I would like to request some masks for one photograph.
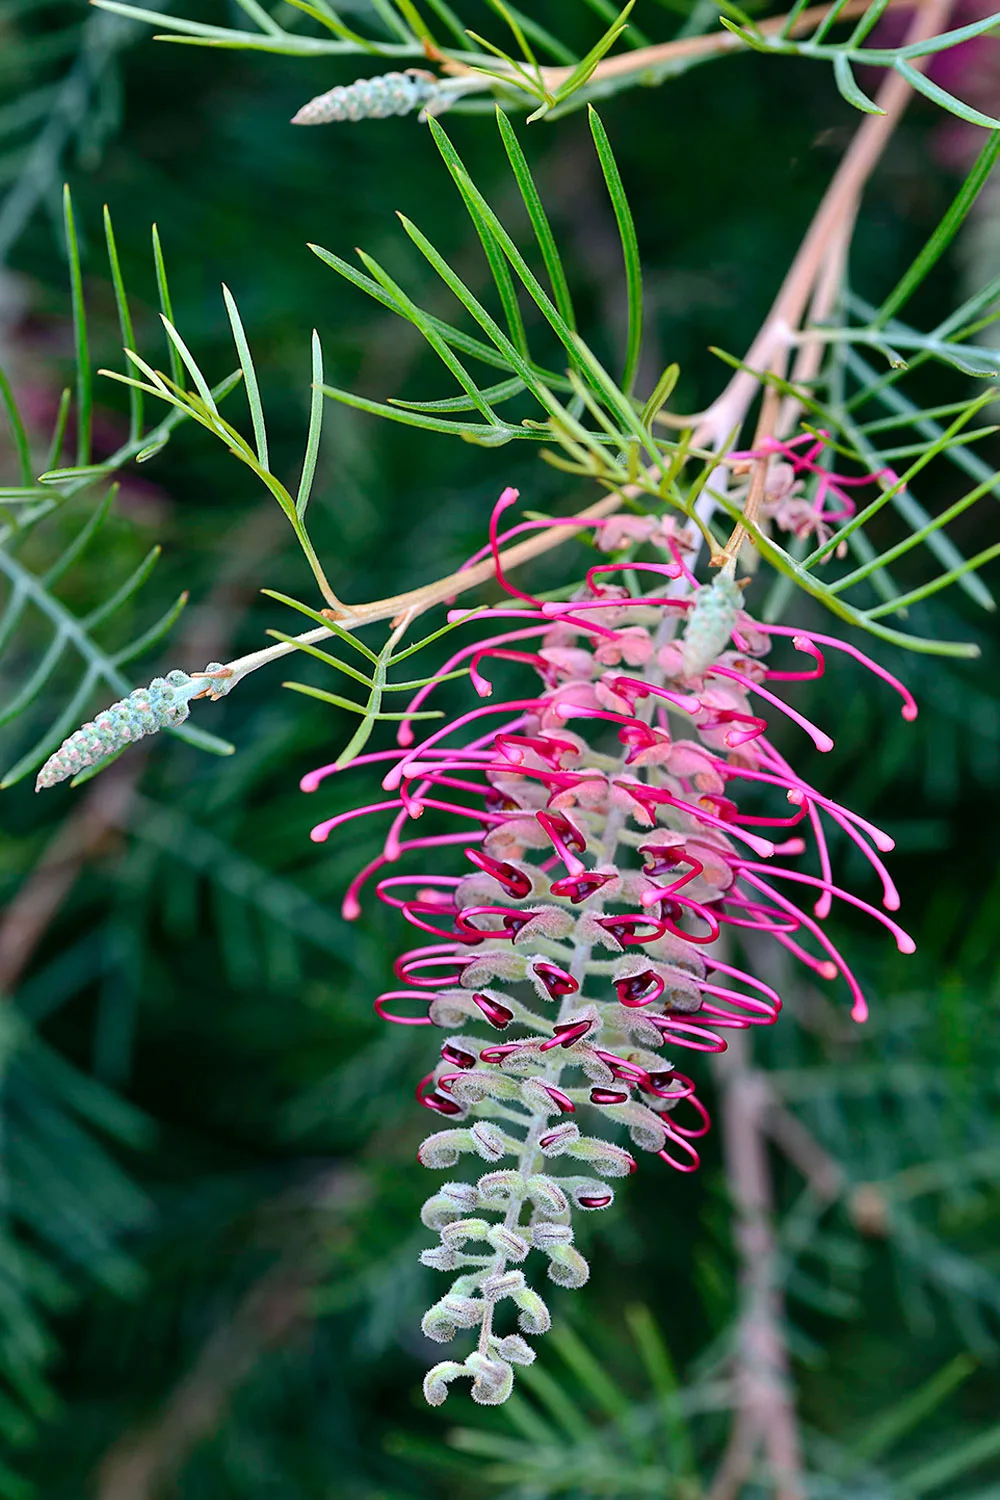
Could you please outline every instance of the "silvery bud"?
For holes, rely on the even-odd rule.
[[[541,1222],[532,1226],[532,1244],[537,1248],[544,1251],[549,1251],[556,1246],[570,1244],[574,1238],[572,1227],[566,1224],[559,1224],[548,1222]]]
[[[509,1140],[500,1129],[488,1122],[480,1120],[475,1123],[467,1133],[472,1147],[481,1157],[490,1162],[498,1161],[506,1154],[517,1154],[517,1143]]]
[[[431,1197],[425,1202],[421,1210],[421,1218],[425,1226],[437,1230],[456,1217],[475,1209],[478,1203],[478,1194],[474,1185],[462,1183],[446,1183]]]
[[[525,1185],[528,1194],[537,1212],[548,1218],[558,1218],[568,1215],[570,1210],[569,1201],[559,1184],[552,1178],[541,1172],[528,1177]]]
[[[511,1260],[520,1261],[525,1259],[530,1248],[528,1241],[511,1229],[502,1224],[498,1224],[489,1229],[485,1237],[494,1248]]]
[[[448,1384],[457,1377],[467,1373],[464,1365],[452,1360],[441,1362],[428,1371],[424,1379],[423,1388],[425,1399],[430,1406],[438,1406],[444,1403],[448,1394]]]
[[[443,1271],[448,1271],[456,1269],[459,1263],[458,1256],[455,1250],[444,1245],[425,1249],[420,1252],[419,1261],[427,1267]]]
[[[574,1144],[580,1140],[580,1132],[578,1126],[571,1122],[566,1122],[553,1127],[542,1135],[538,1143],[541,1150],[546,1156],[555,1156],[573,1148]]]
[[[476,1150],[471,1131],[467,1129],[452,1129],[437,1132],[426,1138],[418,1149],[418,1159],[425,1167],[438,1169],[454,1166],[462,1153]]]
[[[572,1245],[557,1245],[548,1250],[550,1260],[548,1270],[549,1277],[559,1285],[569,1288],[578,1288],[584,1285],[589,1278],[589,1265],[583,1256]]]
[[[535,1351],[518,1335],[512,1334],[497,1340],[494,1346],[496,1352],[500,1358],[510,1363],[524,1365],[529,1365],[535,1361]]]
[[[490,1302],[496,1302],[507,1297],[513,1297],[517,1301],[518,1295],[526,1286],[523,1272],[516,1270],[508,1270],[487,1277],[482,1281],[480,1289],[484,1298]]]
[[[474,1375],[471,1391],[472,1397],[477,1403],[487,1405],[501,1405],[508,1399],[512,1391],[514,1378],[511,1366],[503,1360],[492,1359],[475,1351],[466,1359],[466,1369]]]
[[[486,1174],[480,1177],[477,1186],[479,1203],[485,1207],[504,1207],[513,1200],[521,1201],[525,1192],[525,1181],[521,1173],[515,1170],[509,1169]]]
[[[512,1296],[519,1309],[518,1324],[524,1333],[535,1335],[545,1334],[551,1326],[551,1318],[547,1305],[538,1293],[526,1285]]]
[[[575,1142],[567,1147],[569,1153],[576,1158],[585,1161],[596,1171],[603,1176],[624,1177],[631,1175],[636,1169],[636,1162],[628,1152],[608,1142],[588,1137]]]
[[[471,1328],[480,1323],[485,1306],[481,1300],[453,1293],[449,1293],[427,1311],[422,1320],[421,1327],[426,1336],[438,1342],[449,1342],[455,1335],[458,1328]]]
[[[467,1218],[454,1221],[442,1227],[440,1232],[442,1243],[450,1248],[460,1248],[469,1240],[486,1240],[490,1226],[486,1220],[475,1218]]]

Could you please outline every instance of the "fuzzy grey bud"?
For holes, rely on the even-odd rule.
[[[729,642],[743,602],[742,592],[733,578],[724,573],[718,573],[710,584],[702,585],[699,589],[683,635],[683,670],[686,676],[699,676],[716,661]]]
[[[464,1365],[452,1360],[441,1362],[428,1371],[423,1382],[424,1398],[430,1406],[442,1405],[448,1396],[448,1384],[457,1377],[467,1373]]]
[[[460,1248],[469,1240],[486,1240],[491,1227],[486,1220],[475,1218],[467,1218],[454,1221],[442,1227],[440,1233],[443,1244],[452,1248]]]
[[[478,1201],[483,1207],[505,1207],[513,1199],[521,1200],[525,1193],[525,1181],[521,1173],[514,1170],[503,1170],[482,1175],[477,1183]]]
[[[476,1351],[469,1355],[466,1361],[466,1369],[474,1375],[471,1391],[472,1397],[477,1403],[487,1405],[501,1405],[508,1399],[512,1391],[514,1378],[511,1366],[502,1360],[490,1358]]]
[[[317,125],[327,123],[358,122],[364,119],[381,119],[410,113],[424,106],[433,98],[437,85],[433,76],[420,70],[410,70],[405,73],[391,72],[380,76],[356,80],[353,84],[337,86],[310,101],[298,111],[291,122],[298,125]]]
[[[529,1177],[526,1182],[526,1189],[537,1212],[547,1218],[560,1218],[569,1214],[570,1207],[569,1200],[557,1182],[546,1174],[538,1173]]]
[[[558,1245],[548,1249],[549,1259],[548,1276],[559,1285],[574,1289],[583,1286],[589,1278],[589,1265],[583,1256],[572,1245]]]
[[[512,1364],[529,1365],[533,1363],[536,1357],[535,1352],[519,1335],[510,1334],[497,1341],[495,1345],[495,1349],[500,1358]]]
[[[518,1323],[523,1332],[532,1335],[544,1334],[551,1326],[551,1316],[547,1306],[539,1294],[525,1285],[522,1289],[514,1293],[513,1299],[519,1309]]]
[[[481,1284],[482,1295],[487,1301],[495,1302],[507,1297],[515,1297],[526,1287],[523,1271],[509,1270],[486,1277]]]
[[[473,1125],[468,1133],[473,1149],[486,1160],[492,1162],[499,1161],[507,1152],[516,1153],[517,1143],[509,1142],[501,1130],[488,1122],[480,1120]]]
[[[532,1243],[536,1248],[548,1252],[555,1246],[571,1244],[573,1238],[573,1229],[568,1225],[544,1221],[532,1226]]]
[[[505,1225],[499,1224],[490,1228],[486,1235],[486,1239],[496,1250],[512,1260],[523,1261],[526,1257],[530,1248],[527,1240]]]

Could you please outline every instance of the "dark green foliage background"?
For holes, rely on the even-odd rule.
[[[81,1280],[52,1316],[54,1405],[36,1440],[10,1461],[49,1500],[177,1495],[186,1500],[378,1500],[487,1491],[482,1463],[444,1446],[454,1422],[509,1434],[508,1418],[454,1396],[443,1414],[423,1409],[418,1380],[435,1353],[417,1331],[435,1276],[417,1266],[418,1208],[431,1183],[414,1160],[424,1123],[411,1094],[429,1051],[421,1033],[385,1034],[370,1010],[403,933],[380,911],[350,929],[336,914],[350,872],[377,848],[377,833],[357,824],[322,848],[309,844],[309,825],[377,784],[361,770],[306,800],[296,782],[345,739],[343,718],[278,686],[282,668],[252,676],[227,703],[196,708],[197,722],[235,741],[237,756],[221,762],[167,740],[152,747],[127,830],[113,831],[79,878],[10,1001],[50,1045],[132,1103],[149,1123],[133,1144],[109,1147],[146,1201],[119,1243],[135,1266],[122,1293]],[[922,701],[918,724],[903,726],[891,698],[839,662],[808,703],[839,744],[815,775],[898,837],[897,871],[919,956],[899,961],[859,923],[844,937],[873,993],[873,1023],[859,1034],[802,1004],[765,1046],[780,1079],[804,1076],[794,1107],[860,1183],[928,1159],[942,1163],[939,1188],[908,1203],[931,1249],[861,1232],[844,1206],[830,1209],[805,1256],[816,1285],[839,1289],[825,1311],[801,1276],[791,1304],[801,1412],[809,1433],[843,1443],[968,1346],[976,1371],[887,1457],[888,1473],[901,1473],[991,1427],[1000,1399],[995,1360],[1000,1324],[996,815],[1000,708],[988,621],[953,593],[921,623],[983,643],[983,662],[893,661]],[[100,205],[110,204],[145,349],[158,348],[148,226],[160,224],[179,327],[213,380],[234,366],[219,282],[237,296],[262,379],[277,474],[294,475],[307,418],[309,329],[320,330],[329,379],[372,396],[445,394],[416,339],[318,263],[305,246],[313,240],[345,256],[361,244],[415,291],[437,296],[395,224],[397,208],[430,232],[474,287],[486,284],[477,244],[427,132],[410,119],[302,131],[286,123],[305,98],[366,69],[155,45],[145,35],[120,54],[121,120],[98,153],[67,163],[82,232],[98,363],[119,344],[100,243]],[[682,363],[679,410],[705,405],[725,377],[708,344],[744,352],[856,121],[821,67],[743,55],[619,97],[602,108],[637,216],[650,304],[645,390],[670,358]],[[454,567],[481,543],[492,499],[508,483],[533,507],[591,498],[520,446],[490,452],[330,406],[311,519],[333,585],[352,602],[394,593]],[[126,483],[110,538],[73,578],[74,603],[98,599],[111,565],[132,564],[160,538],[159,599],[188,586],[192,602],[165,656],[137,670],[200,666],[183,644],[210,596],[212,654],[252,649],[288,615],[255,592],[264,584],[314,602],[310,580],[275,507],[216,443],[185,427],[161,456]],[[727,1203],[716,1140],[694,1182],[646,1165],[590,1239],[595,1278],[584,1294],[556,1293],[553,1303],[636,1403],[650,1394],[622,1314],[635,1301],[649,1306],[681,1371],[696,1381],[736,1306]],[[582,114],[519,131],[546,195],[598,353],[608,350],[625,314],[616,242]],[[946,207],[955,182],[934,163],[938,115],[913,106],[870,190],[852,267],[859,292],[883,295]],[[29,306],[14,334],[39,385],[55,393],[71,367],[61,238],[41,211],[12,251]],[[10,898],[85,792],[60,788],[36,800],[27,782],[4,794],[0,897]],[[448,127],[484,192],[513,213],[513,195],[490,118],[453,118]],[[49,73],[25,45],[77,14],[71,6],[9,22],[0,86],[13,99]],[[160,1479],[114,1490],[107,1453],[126,1439],[165,1455]],[[967,1268],[972,1293],[926,1291],[948,1255]],[[949,261],[921,293],[930,316],[945,309],[957,272]],[[118,392],[98,382],[99,421],[110,432],[121,419]],[[801,1179],[775,1156],[782,1210],[799,1200]],[[995,1168],[958,1182],[968,1152],[996,1148]],[[697,1430],[707,1468],[723,1433],[716,1418]],[[640,21],[660,37],[672,18],[650,0]],[[813,1466],[834,1473],[833,1447],[812,1437]],[[52,548],[81,508],[31,543]],[[575,1378],[552,1351],[541,1360],[575,1390]],[[198,1415],[196,1435],[177,1426],[185,1398]],[[911,1065],[925,1082],[910,1090],[892,1081]],[[549,561],[531,576],[542,588],[564,564]],[[620,1493],[632,1494],[625,1446]],[[967,1482],[989,1484],[988,1463]]]

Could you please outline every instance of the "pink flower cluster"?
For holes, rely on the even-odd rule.
[[[635,1171],[632,1153],[602,1135],[582,1135],[579,1120],[604,1122],[681,1173],[700,1165],[695,1142],[710,1126],[692,1081],[673,1065],[675,1051],[719,1052],[728,1031],[772,1024],[782,1005],[777,991],[729,957],[742,933],[775,942],[824,980],[843,979],[859,1021],[867,1012],[860,984],[823,925],[835,899],[856,907],[887,928],[905,953],[915,945],[889,915],[900,903],[881,856],[893,846],[885,832],[807,784],[768,736],[766,713],[781,713],[825,752],[833,740],[774,693],[773,686],[822,676],[825,647],[845,651],[900,692],[905,718],[917,712],[908,690],[854,647],[824,635],[756,622],[745,612],[739,586],[725,573],[700,586],[688,569],[679,535],[661,531],[664,561],[602,562],[589,569],[581,598],[544,604],[510,586],[501,571],[497,520],[514,494],[506,491],[494,515],[490,544],[511,603],[474,615],[479,638],[455,653],[409,706],[415,713],[446,675],[465,665],[481,701],[414,744],[411,723],[401,725],[398,748],[359,758],[388,764],[384,800],[330,817],[312,830],[316,841],[358,817],[389,816],[383,849],[352,881],[343,908],[354,919],[366,884],[424,938],[396,960],[397,985],[374,1002],[387,1021],[448,1029],[437,1063],[416,1090],[420,1103],[449,1123],[420,1147],[422,1163],[447,1168],[468,1152],[496,1168],[477,1184],[447,1183],[424,1210],[442,1242],[423,1259],[461,1274],[423,1322],[429,1336],[446,1340],[459,1328],[481,1328],[473,1362],[446,1361],[427,1376],[428,1400],[443,1401],[450,1379],[468,1374],[478,1401],[504,1400],[514,1377],[509,1365],[534,1357],[519,1335],[494,1332],[497,1301],[513,1298],[522,1331],[543,1332],[548,1313],[517,1267],[532,1247],[544,1251],[550,1277],[563,1285],[582,1285],[587,1265],[572,1243],[571,1210],[605,1208],[614,1196],[604,1179]],[[834,884],[826,834],[831,824],[860,850],[881,883],[881,908]],[[519,696],[495,698],[490,675],[503,662],[532,670],[539,685]],[[464,872],[397,872],[410,858],[461,850]],[[767,665],[774,638],[787,638],[806,663],[800,669]],[[413,835],[430,812],[447,815],[446,830]],[[314,792],[336,765],[305,776],[302,789]],[[793,864],[810,846],[815,874]],[[557,1177],[549,1168],[557,1155],[573,1170]],[[500,1224],[477,1216],[482,1209],[501,1214]],[[487,1248],[479,1255],[464,1247],[479,1238]]]
[[[741,466],[765,458],[769,460],[764,499],[761,509],[762,519],[771,520],[782,530],[801,538],[815,535],[820,546],[827,541],[837,523],[848,520],[855,514],[856,506],[846,490],[883,481],[889,486],[897,482],[896,473],[887,468],[865,475],[847,476],[836,473],[820,461],[829,441],[829,433],[821,431],[815,434],[808,432],[789,440],[765,438],[757,449],[728,453],[725,462]],[[804,494],[807,475],[816,479],[811,497]],[[836,554],[841,556],[847,545],[842,543]]]

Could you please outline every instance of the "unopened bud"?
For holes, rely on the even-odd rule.
[[[525,1180],[521,1174],[515,1170],[503,1170],[481,1175],[476,1188],[477,1202],[487,1207],[498,1206],[505,1206],[513,1199],[521,1200],[525,1192]]]
[[[514,1294],[514,1300],[519,1309],[518,1324],[524,1333],[535,1335],[545,1334],[551,1326],[551,1317],[547,1306],[539,1294],[531,1288],[525,1285],[522,1289]]]
[[[593,1169],[603,1176],[624,1177],[631,1175],[636,1169],[635,1159],[626,1151],[610,1143],[593,1138],[587,1137],[575,1142],[567,1147],[569,1154],[588,1163]]]
[[[548,1270],[549,1277],[559,1285],[569,1288],[578,1288],[584,1285],[589,1278],[589,1265],[583,1256],[572,1245],[559,1245],[551,1248],[548,1252],[550,1258]]]
[[[452,1360],[441,1362],[428,1371],[424,1379],[423,1388],[425,1399],[430,1406],[438,1406],[444,1403],[448,1395],[448,1386],[451,1381],[466,1373],[464,1365]]]
[[[454,1221],[444,1226],[440,1231],[443,1244],[453,1248],[460,1248],[469,1240],[485,1240],[490,1226],[486,1220],[475,1218],[466,1218]]]
[[[473,1398],[477,1403],[487,1405],[498,1405],[504,1403],[511,1394],[514,1379],[512,1367],[503,1360],[489,1358],[475,1350],[466,1360],[466,1367],[474,1376],[471,1392]]]
[[[495,1346],[497,1354],[504,1360],[510,1363],[522,1365],[529,1365],[535,1361],[535,1351],[519,1335],[511,1334],[497,1341]]]
[[[556,1126],[541,1137],[539,1141],[539,1147],[545,1155],[551,1156],[558,1155],[569,1149],[580,1140],[580,1132],[578,1126],[572,1122],[565,1122]]]
[[[538,1213],[548,1218],[559,1218],[569,1213],[570,1207],[569,1201],[562,1189],[554,1179],[541,1172],[528,1177],[525,1185],[528,1194]]]
[[[485,1121],[477,1121],[468,1132],[472,1148],[484,1159],[491,1162],[499,1161],[508,1151],[509,1145],[502,1131],[495,1126]]]
[[[537,1248],[544,1251],[550,1251],[554,1246],[570,1244],[573,1239],[573,1229],[568,1225],[549,1222],[541,1222],[532,1226],[532,1244]]]
[[[490,1244],[509,1259],[517,1261],[521,1261],[525,1259],[530,1248],[527,1240],[506,1226],[501,1224],[489,1229],[485,1237]]]
[[[488,1302],[495,1302],[507,1297],[513,1297],[517,1300],[517,1294],[526,1286],[523,1272],[516,1270],[509,1270],[485,1278],[481,1284],[482,1295]]]

